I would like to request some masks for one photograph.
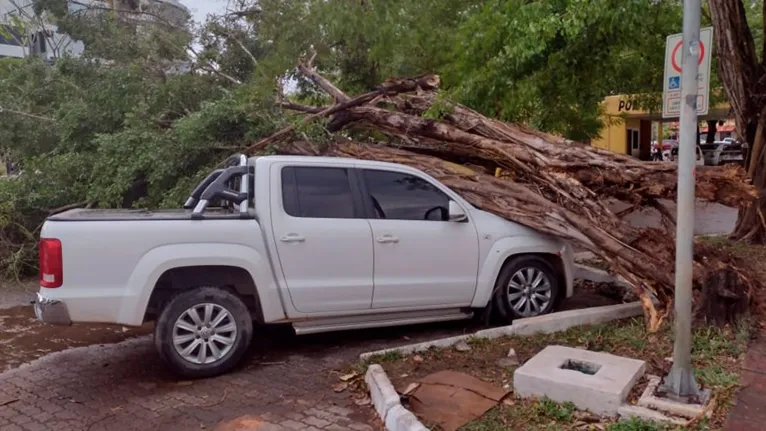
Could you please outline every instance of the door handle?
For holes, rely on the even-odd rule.
[[[284,236],[280,238],[281,241],[290,243],[291,242],[304,242],[305,238],[297,234],[292,233]]]
[[[382,243],[398,243],[399,239],[393,236],[389,235],[384,235],[376,238],[377,242]]]

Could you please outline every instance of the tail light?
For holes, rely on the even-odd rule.
[[[39,244],[39,258],[40,280],[40,286],[47,288],[56,288],[62,286],[63,282],[63,267],[62,248],[61,241],[57,239],[42,238]]]

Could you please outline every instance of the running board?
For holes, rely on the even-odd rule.
[[[447,310],[432,310],[413,312],[405,312],[378,314],[355,315],[351,316],[328,318],[298,322],[293,323],[293,327],[297,335],[303,335],[327,332],[397,326],[437,322],[469,319],[473,317],[473,311],[467,312],[455,309]]]

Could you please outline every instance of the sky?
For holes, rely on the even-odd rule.
[[[204,22],[206,16],[210,13],[221,13],[225,8],[228,0],[179,0],[192,12],[193,20],[197,22]]]

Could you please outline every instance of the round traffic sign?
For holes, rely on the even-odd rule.
[[[683,44],[683,39],[677,43],[673,49],[671,57],[671,65],[677,72],[681,73],[682,69],[676,60],[676,56],[679,50]],[[704,43],[700,40],[700,51],[699,56],[698,63],[701,64],[704,58],[705,51],[705,47]]]

